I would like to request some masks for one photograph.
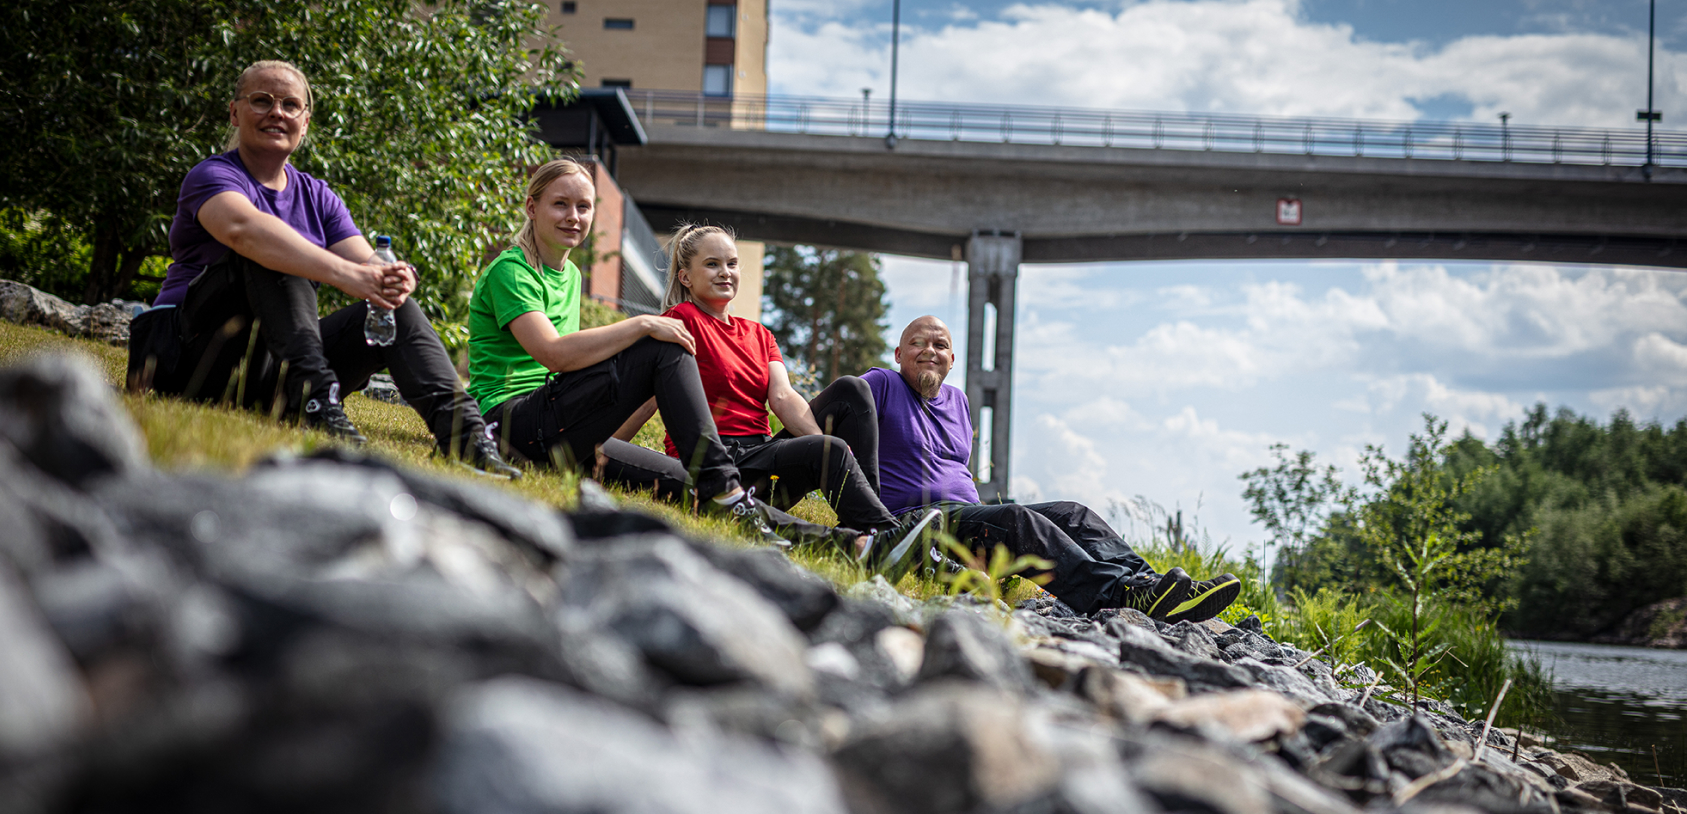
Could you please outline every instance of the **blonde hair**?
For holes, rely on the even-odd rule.
[[[558,179],[570,175],[579,175],[595,187],[592,172],[585,164],[573,158],[563,157],[546,163],[534,171],[528,182],[523,211],[525,217],[525,201],[538,199],[549,185]],[[526,221],[514,237],[514,244],[521,249],[528,264],[535,269],[543,269],[542,261],[534,224],[531,217],[526,217]]]
[[[726,227],[691,224],[681,224],[669,243],[669,261],[667,289],[663,301],[663,311],[692,299],[689,289],[680,283],[679,272],[688,266],[697,253],[698,243],[705,237],[712,234],[721,234],[735,242],[736,234]]]
[[[277,69],[291,72],[304,88],[304,99],[307,113],[314,108],[313,94],[308,79],[298,67],[291,62],[279,60],[262,60],[249,65],[237,78],[232,99],[237,100],[243,97],[248,83],[256,74],[265,70]],[[231,125],[224,146],[225,151],[236,149],[239,145],[239,128]]]

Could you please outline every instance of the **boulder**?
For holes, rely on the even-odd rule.
[[[1290,667],[1264,664],[1250,657],[1244,657],[1234,662],[1234,666],[1246,672],[1257,685],[1270,689],[1291,699],[1308,709],[1323,704],[1340,700],[1339,696],[1327,692],[1302,673]]]
[[[937,617],[932,624],[925,641],[924,653],[918,677],[923,682],[941,679],[958,679],[980,682],[1001,690],[1023,692],[1031,686],[1031,673],[1000,625],[978,613],[953,609]]]
[[[1174,677],[1184,680],[1193,692],[1251,687],[1253,681],[1247,672],[1233,666],[1192,655],[1173,649],[1160,635],[1129,624],[1115,620],[1108,623],[1107,631],[1121,640],[1120,660],[1122,667],[1152,676]]]
[[[34,357],[23,364],[0,371],[0,438],[7,440],[33,467],[67,484],[78,487],[95,477],[127,475],[150,467],[141,439],[104,378],[82,357],[64,354],[47,354]]]
[[[1403,773],[1408,779],[1415,779],[1442,769],[1457,759],[1426,718],[1421,715],[1413,715],[1384,725],[1367,738],[1369,745],[1380,753],[1392,768]]]
[[[1132,724],[1145,724],[1173,703],[1187,697],[1186,685],[1179,679],[1155,679],[1101,667],[1088,667],[1080,673],[1074,685],[1075,693],[1092,703],[1100,713]]]
[[[1306,719],[1306,714],[1298,705],[1279,694],[1263,690],[1236,690],[1203,694],[1173,702],[1152,714],[1151,720],[1186,729],[1193,729],[1209,736],[1247,743],[1262,741],[1298,731]]]
[[[1178,650],[1190,655],[1216,661],[1221,660],[1221,654],[1215,644],[1214,636],[1209,628],[1199,623],[1184,621],[1173,626],[1170,635],[1173,646]]]
[[[535,552],[535,559],[566,559],[575,545],[573,531],[564,517],[548,506],[522,497],[508,490],[458,479],[448,479],[397,466],[383,458],[331,445],[305,458],[277,455],[259,463],[259,467],[294,471],[307,479],[315,472],[327,472],[320,467],[353,466],[390,475],[403,484],[403,490],[418,502],[468,518],[497,530],[500,535]]]
[[[800,751],[785,751],[730,735],[678,737],[652,720],[592,697],[532,680],[509,678],[464,687],[448,705],[431,784],[439,809],[445,813],[640,812],[767,814],[842,814],[846,809],[834,777],[821,760]]]
[[[1029,733],[1023,703],[1016,695],[973,682],[939,682],[920,686],[898,701],[882,718],[855,731],[833,755],[852,810],[912,814],[939,814],[1006,809],[1041,798],[1056,789],[1060,774],[1058,762]]]
[[[714,569],[687,544],[666,534],[623,539],[616,546],[598,546],[585,551],[569,569],[559,597],[562,606],[580,614],[591,624],[604,628],[637,648],[648,662],[682,683],[699,686],[747,680],[781,693],[806,694],[812,691],[812,676],[803,659],[805,641],[780,610],[738,580]]]
[[[745,582],[764,598],[780,609],[800,631],[812,631],[838,606],[839,598],[828,582],[811,572],[792,563],[784,553],[774,548],[736,549],[701,542],[695,549],[716,568]]]
[[[92,709],[86,690],[68,653],[36,610],[27,590],[8,565],[0,561],[0,764],[34,757],[68,743],[91,718]]]
[[[111,302],[89,305],[74,305],[56,296],[16,281],[0,280],[0,318],[19,324],[46,328],[74,337],[84,337],[114,345],[127,346],[132,312]]]

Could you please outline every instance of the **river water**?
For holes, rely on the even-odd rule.
[[[1517,653],[1538,658],[1552,678],[1558,720],[1546,726],[1560,751],[1580,751],[1599,763],[1613,762],[1623,767],[1634,781],[1652,786],[1687,787],[1687,650],[1667,650],[1573,643],[1513,640],[1509,643]]]

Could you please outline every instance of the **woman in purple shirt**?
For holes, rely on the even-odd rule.
[[[404,263],[379,263],[342,201],[324,182],[297,170],[288,161],[306,135],[311,116],[311,90],[305,76],[291,63],[263,60],[241,73],[228,112],[234,131],[228,151],[199,163],[184,179],[170,236],[173,261],[152,311],[140,315],[132,331],[130,370],[133,383],[201,400],[235,399],[245,404],[301,418],[306,425],[358,444],[366,440],[344,414],[339,395],[365,387],[372,373],[388,368],[403,398],[426,419],[441,452],[489,472],[518,476],[499,456],[474,401],[465,394],[441,342],[411,296],[418,284],[414,270]],[[363,328],[370,305],[394,310],[397,339],[388,347],[366,343]],[[316,287],[328,283],[360,301],[319,320]]]

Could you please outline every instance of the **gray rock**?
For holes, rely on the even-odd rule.
[[[396,384],[389,374],[374,374],[361,392],[368,398],[390,404],[401,406],[408,406],[398,389]]]
[[[730,733],[817,750],[823,741],[820,708],[808,700],[772,693],[751,685],[726,685],[715,688],[678,687],[664,695],[660,715],[673,731],[683,737],[709,737]]]
[[[1519,778],[1503,775],[1486,766],[1468,765],[1452,777],[1430,785],[1414,798],[1415,803],[1468,806],[1492,814],[1558,814],[1560,809],[1551,796]]]
[[[1354,704],[1342,702],[1317,705],[1308,712],[1313,715],[1324,716],[1339,721],[1346,734],[1362,738],[1367,737],[1382,725],[1381,723],[1367,712]]]
[[[141,439],[104,378],[79,356],[43,354],[21,365],[0,370],[0,437],[8,441],[37,469],[72,486],[80,486],[92,478],[142,471],[150,467]]]
[[[1264,664],[1250,657],[1245,657],[1236,661],[1234,666],[1247,672],[1257,684],[1286,696],[1307,709],[1323,704],[1341,700],[1338,696],[1328,693],[1300,672],[1290,667]]]
[[[919,814],[1003,810],[1045,797],[1056,788],[1060,775],[1058,761],[1029,735],[1023,704],[1016,696],[973,683],[955,682],[921,685],[898,701],[882,718],[858,729],[832,756],[853,811]]]
[[[1230,665],[1190,655],[1174,649],[1158,634],[1115,620],[1108,623],[1107,632],[1121,640],[1120,661],[1123,668],[1154,676],[1182,678],[1193,692],[1250,687],[1253,683],[1251,676],[1245,671]]]
[[[1030,671],[1000,625],[975,612],[954,609],[939,616],[932,623],[927,637],[919,677],[922,682],[948,678],[981,682],[998,689],[1010,691],[1026,691],[1031,685],[1032,677]]]
[[[563,517],[552,508],[502,489],[457,479],[440,478],[396,466],[382,459],[339,447],[329,447],[303,459],[282,455],[268,459],[259,465],[277,471],[292,471],[303,478],[311,478],[315,472],[327,473],[327,477],[340,477],[334,470],[352,467],[387,474],[398,479],[406,493],[416,501],[460,515],[491,527],[510,540],[531,549],[543,558],[567,559],[575,544],[572,530]]]
[[[1268,786],[1258,773],[1220,751],[1202,746],[1192,741],[1172,746],[1162,742],[1155,748],[1146,751],[1141,758],[1128,764],[1132,775],[1144,792],[1166,811],[1196,811],[1220,814],[1273,814],[1272,801]]]
[[[638,648],[647,660],[682,683],[704,685],[748,680],[779,692],[802,695],[812,691],[812,676],[802,657],[806,643],[780,610],[739,581],[716,570],[680,539],[662,535],[653,535],[589,549],[570,567],[560,595],[562,604]]]
[[[1404,718],[1381,727],[1367,739],[1370,745],[1383,755],[1390,767],[1401,772],[1412,779],[1434,772],[1452,763],[1457,758],[1444,744],[1427,719],[1419,715]]]
[[[800,631],[813,631],[838,604],[838,596],[829,583],[815,574],[792,563],[784,553],[773,548],[735,549],[708,543],[698,543],[694,549],[719,570],[745,582],[764,598],[779,608]]]
[[[868,600],[843,598],[835,609],[824,617],[819,625],[807,633],[812,644],[834,642],[849,645],[869,639],[883,629],[897,624],[895,614],[884,605]]]
[[[36,611],[26,589],[6,563],[0,561],[0,766],[12,760],[34,757],[68,743],[91,716],[90,702],[73,662]]]
[[[1122,623],[1136,626],[1151,631],[1157,631],[1156,623],[1141,611],[1129,608],[1122,608],[1118,609],[1106,609],[1098,612],[1095,617],[1096,621],[1104,627],[1108,626],[1109,621],[1117,620]]]
[[[133,314],[130,310],[108,302],[92,305],[74,305],[56,296],[15,281],[0,280],[0,318],[19,324],[47,328],[74,337],[85,337],[110,344],[124,346],[128,344],[129,324]]]
[[[502,679],[467,688],[451,703],[445,716],[443,740],[432,782],[441,811],[487,814],[638,812],[769,814],[840,814],[846,809],[832,774],[820,760],[799,752],[785,752],[731,736],[684,740],[637,714],[565,689],[521,679]]]
[[[592,624],[588,616],[563,607],[551,616],[559,637],[559,655],[563,671],[562,681],[581,690],[639,709],[654,711],[659,703],[661,690],[672,682],[645,663],[642,653],[628,642],[609,634]]]
[[[1222,659],[1221,653],[1215,645],[1213,635],[1205,626],[1192,622],[1184,621],[1173,626],[1171,636],[1175,648],[1190,655],[1217,661]]]

